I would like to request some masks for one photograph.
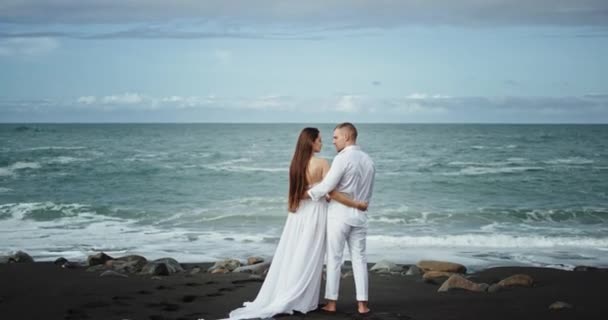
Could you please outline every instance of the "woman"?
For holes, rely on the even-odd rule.
[[[330,169],[327,160],[315,157],[314,153],[321,152],[322,142],[318,128],[304,128],[300,133],[290,167],[289,176],[288,216],[270,268],[266,278],[254,302],[246,302],[243,307],[230,312],[230,319],[268,318],[281,313],[287,313],[291,314],[295,311],[305,313],[316,309],[318,305],[325,249],[325,241],[327,210],[327,201],[314,201],[307,199],[306,192],[309,187],[320,182]],[[331,198],[344,204],[362,210],[367,210],[367,203],[355,201],[340,193],[333,192]]]

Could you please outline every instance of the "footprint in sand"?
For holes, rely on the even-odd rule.
[[[187,295],[183,297],[182,297],[181,301],[186,303],[190,303],[194,301],[197,297],[198,296],[192,295]]]
[[[155,288],[157,290],[171,290],[175,288],[168,286],[160,285]]]
[[[216,297],[221,296],[224,294],[220,293],[211,293],[206,295],[209,297]]]
[[[261,279],[244,279],[242,280],[236,280],[232,281],[232,284],[237,284],[253,282],[262,282],[265,280]]]
[[[355,320],[407,320],[411,320],[412,318],[408,316],[400,314],[397,314],[385,312],[372,312],[371,314],[367,315],[353,315],[352,319]]]
[[[201,284],[193,282],[189,282],[184,285],[191,287],[201,286]]]
[[[89,302],[83,305],[82,306],[82,307],[87,308],[102,308],[110,306],[110,303],[103,302],[101,301],[92,301],[94,302]]]
[[[127,300],[133,300],[133,297],[123,296],[113,296],[112,299],[113,300],[115,305],[124,306],[131,306],[131,304],[124,301]]]
[[[179,310],[180,306],[179,305],[165,302],[161,302],[159,303],[152,303],[146,304],[146,306],[154,308],[160,307],[162,310],[167,311],[175,311]]]
[[[81,309],[68,309],[67,311],[67,315],[63,318],[66,320],[72,320],[89,319],[89,317],[85,311]]]

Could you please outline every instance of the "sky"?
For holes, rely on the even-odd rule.
[[[74,0],[3,0],[0,4],[0,122],[292,122],[331,123],[345,121],[407,123],[429,122],[518,123],[608,123],[608,0],[371,0],[248,1]]]

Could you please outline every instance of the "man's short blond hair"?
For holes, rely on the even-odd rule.
[[[356,141],[357,139],[358,133],[356,128],[353,124],[348,122],[343,122],[345,123],[341,123],[336,126],[335,129],[346,129],[348,132],[353,141]]]

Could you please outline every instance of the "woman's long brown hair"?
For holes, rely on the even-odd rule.
[[[307,127],[302,130],[299,136],[291,163],[289,173],[289,186],[288,207],[290,212],[296,212],[299,206],[301,199],[305,192],[308,185],[307,171],[309,162],[313,154],[313,145],[319,134],[319,129]]]

